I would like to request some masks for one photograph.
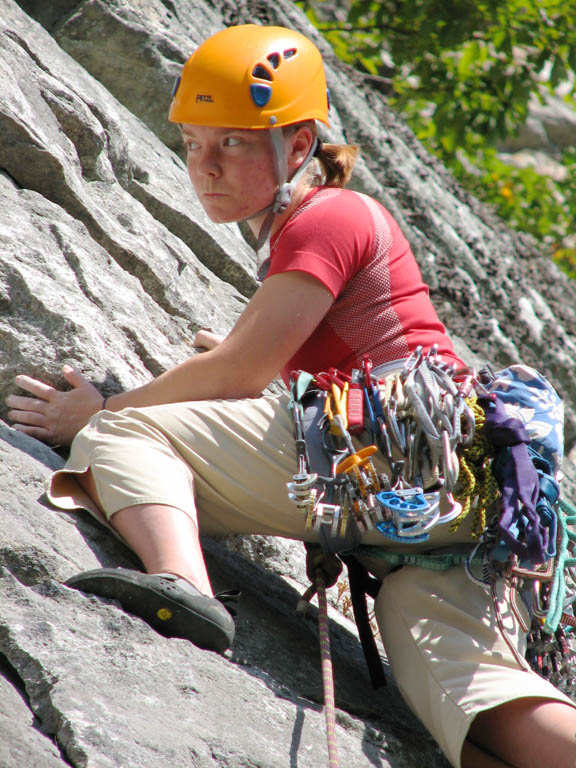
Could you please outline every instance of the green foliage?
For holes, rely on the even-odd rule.
[[[493,148],[483,148],[474,157],[475,166],[471,165],[470,158],[460,153],[449,160],[449,165],[460,180],[480,199],[493,205],[501,217],[513,227],[530,233],[547,245],[551,253],[561,250],[561,245],[567,236],[573,232],[573,212],[576,208],[576,187],[572,181],[576,172],[576,151],[564,152],[563,164],[567,171],[567,177],[561,182],[540,174],[530,167],[520,169],[502,162]]]
[[[376,75],[382,67],[381,52],[383,46],[388,50],[398,70],[395,80],[396,102],[399,108],[413,110],[414,101],[435,105],[434,120],[440,131],[444,129],[454,145],[466,143],[468,132],[477,133],[492,141],[505,136],[525,118],[529,94],[554,89],[566,79],[568,71],[576,68],[576,5],[568,0],[395,0],[353,0],[349,2],[346,22],[322,23],[318,14],[326,0],[310,0],[300,3],[327,37],[341,59]],[[546,82],[541,82],[541,72],[546,65],[548,72]]]
[[[318,28],[323,31],[339,58],[370,74],[386,74],[381,51],[387,50],[395,65],[391,103],[404,114],[419,138],[453,170],[461,182],[483,199],[491,203],[511,225],[538,236],[553,253],[561,253],[558,262],[571,261],[567,271],[576,270],[576,251],[562,244],[572,232],[571,210],[576,210],[576,178],[573,153],[563,158],[570,171],[565,182],[556,182],[529,169],[514,169],[499,161],[493,148],[499,140],[511,135],[526,119],[529,100],[553,91],[576,71],[576,3],[569,0],[349,0],[345,22],[321,21],[324,0],[309,0],[300,2]],[[565,98],[574,105],[574,91]]]

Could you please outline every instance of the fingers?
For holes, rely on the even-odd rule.
[[[30,397],[19,395],[9,395],[4,402],[13,410],[8,411],[7,416],[16,430],[37,438],[46,440],[48,433],[46,429],[46,409],[50,400],[56,392],[54,388],[28,376],[20,375],[15,377],[15,382],[20,388],[38,396]]]
[[[18,387],[27,391],[39,398],[47,401],[51,400],[54,393],[59,391],[53,387],[43,382],[25,375],[19,375],[14,378],[15,383]],[[62,372],[66,380],[75,388],[88,384],[88,381],[75,369],[70,366],[66,365],[62,367]]]
[[[26,376],[17,376],[14,381],[21,388],[40,396],[36,398],[18,395],[9,395],[4,402],[11,408],[6,415],[11,422],[13,422],[13,428],[35,437],[38,430],[45,434],[46,410],[49,402],[48,398],[52,397],[55,390],[41,382]]]
[[[31,393],[39,398],[43,400],[50,400],[51,395],[56,391],[54,388],[40,381],[24,375],[17,375],[14,380],[16,385],[20,388]]]
[[[19,411],[30,411],[38,413],[44,413],[46,405],[46,400],[37,399],[23,396],[13,395],[9,395],[5,400],[6,404],[11,408],[16,409]]]
[[[46,423],[45,416],[42,414],[28,411],[16,410],[12,410],[7,413],[7,417],[14,427],[16,428],[19,424],[27,426],[41,427],[44,428]]]
[[[4,402],[13,410],[8,411],[7,415],[9,420],[18,424],[38,426],[44,426],[46,419],[46,410],[49,404],[47,400],[33,398],[24,396],[14,395],[9,395]]]
[[[62,372],[71,388],[62,391],[28,376],[20,375],[15,377],[16,385],[31,395],[9,395],[5,401],[9,407],[8,417],[14,429],[45,442],[53,444],[69,444],[81,428],[86,425],[92,415],[101,408],[102,396],[96,387],[70,366],[64,366]]]
[[[15,430],[42,441],[48,443],[52,441],[49,431],[47,429],[35,426],[26,425],[18,424],[14,424],[11,428]]]
[[[204,348],[210,350],[216,347],[222,342],[223,338],[205,329],[200,329],[197,333],[193,342],[194,346]]]
[[[68,365],[63,365],[62,372],[66,380],[75,388],[84,385],[88,384],[88,381],[75,369]]]
[[[44,426],[46,422],[46,418],[43,413],[26,410],[10,410],[7,415],[10,420],[11,421],[18,424],[38,426]]]

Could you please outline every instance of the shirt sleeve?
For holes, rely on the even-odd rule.
[[[366,245],[371,233],[370,223],[357,220],[366,216],[365,206],[358,206],[351,193],[343,194],[346,190],[324,189],[305,202],[287,222],[271,243],[270,267],[267,276],[292,271],[301,271],[318,279],[336,298],[354,275],[363,265],[363,259],[370,250]]]

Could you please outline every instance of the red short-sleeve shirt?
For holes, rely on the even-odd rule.
[[[446,360],[461,364],[429,298],[429,293],[409,245],[392,216],[381,204],[366,195],[350,190],[320,187],[313,190],[271,241],[270,265],[266,276],[296,270],[312,275],[328,288],[335,300],[326,316],[281,372],[286,382],[292,370],[304,370],[315,373],[333,366],[348,373],[354,368],[360,367],[363,356],[369,355],[374,366],[406,357],[420,344],[426,350],[437,343],[439,354]]]

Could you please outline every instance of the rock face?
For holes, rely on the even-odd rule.
[[[439,312],[464,356],[473,363],[491,362],[496,368],[522,359],[547,374],[566,401],[568,447],[576,441],[576,289],[530,239],[513,232],[462,191],[387,107],[384,98],[343,69],[291,1],[73,0],[0,0],[0,412],[16,373],[29,373],[61,386],[61,365],[72,363],[107,394],[140,384],[193,353],[190,342],[200,326],[226,333],[255,289],[253,253],[236,225],[213,226],[192,195],[174,130],[165,120],[173,78],[195,44],[226,24],[256,21],[294,26],[315,39],[325,54],[334,110],[330,139],[360,143],[363,153],[353,184],[387,204],[410,239]],[[0,765],[146,768],[238,766],[303,768],[327,763],[315,621],[293,614],[300,584],[305,583],[302,550],[288,542],[264,540],[205,542],[215,586],[241,586],[244,596],[239,609],[237,643],[227,658],[199,650],[184,641],[164,639],[112,603],[81,595],[61,585],[74,572],[103,565],[137,566],[131,553],[84,514],[70,516],[50,509],[43,498],[44,479],[63,461],[62,453],[0,426],[0,606]],[[334,611],[333,634],[341,761],[346,766],[444,766],[445,760],[401,700],[393,684],[383,691],[371,691],[352,625]],[[574,463],[565,463],[569,481],[574,475]]]
[[[558,96],[548,98],[544,104],[535,99],[529,106],[528,119],[515,136],[502,143],[499,149],[503,160],[519,167],[533,167],[540,173],[549,175],[558,180],[565,180],[569,171],[557,161],[563,151],[576,146],[576,111]]]

